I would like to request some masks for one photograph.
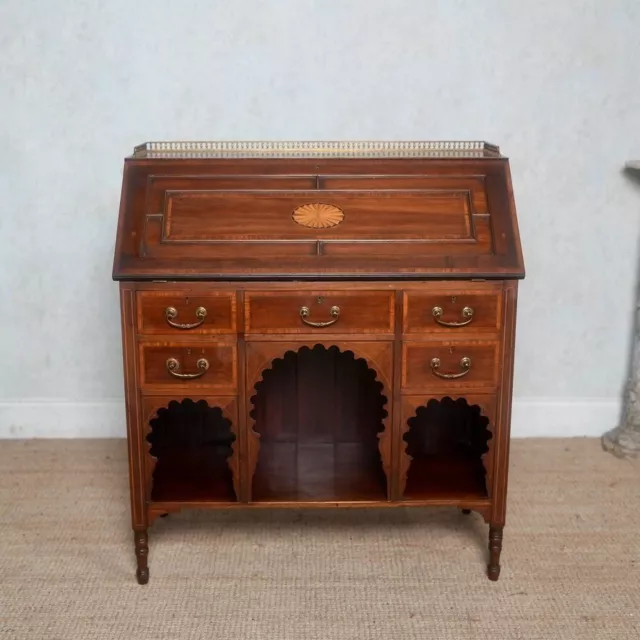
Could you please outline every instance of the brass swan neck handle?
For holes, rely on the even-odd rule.
[[[192,323],[183,323],[173,322],[178,315],[178,310],[174,307],[167,307],[165,310],[165,315],[167,323],[174,328],[183,329],[187,329],[185,330],[196,328],[203,324],[207,314],[207,310],[203,307],[198,307],[195,312],[196,317],[199,321]]]
[[[195,373],[179,373],[180,363],[176,358],[171,357],[167,359],[166,364],[167,371],[174,377],[182,379],[191,379],[198,378],[204,375],[209,368],[209,361],[205,358],[199,358],[196,363],[196,367],[200,370]]]
[[[436,376],[443,379],[455,379],[460,378],[468,374],[471,368],[472,362],[470,357],[463,357],[460,361],[459,365],[462,371],[458,373],[442,373],[438,370],[441,364],[440,358],[434,357],[430,363],[432,373]]]
[[[301,307],[299,312],[302,322],[309,326],[316,328],[321,328],[333,325],[338,321],[340,314],[340,306],[332,306],[328,313],[332,319],[327,321],[312,321],[308,319],[311,312],[308,306]]]
[[[434,321],[443,326],[450,327],[462,327],[471,323],[474,315],[474,309],[471,307],[465,306],[462,310],[461,314],[463,319],[462,321],[445,321],[441,319],[444,313],[442,308],[436,305],[432,310]]]

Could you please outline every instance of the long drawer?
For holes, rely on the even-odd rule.
[[[353,292],[322,290],[315,291],[285,292],[247,292],[245,299],[245,332],[249,334],[299,333],[392,334],[394,327],[394,293],[385,291],[357,291]]]

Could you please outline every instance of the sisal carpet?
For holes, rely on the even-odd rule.
[[[485,576],[487,528],[477,514],[465,517],[456,510],[408,510],[233,511],[173,515],[154,524],[150,537],[151,582],[142,588],[135,583],[132,538],[129,527],[127,466],[124,441],[0,441],[0,639],[94,639],[321,640],[576,639],[640,639],[640,462],[622,461],[602,452],[598,440],[516,440],[512,446],[510,498],[500,581],[492,584]]]

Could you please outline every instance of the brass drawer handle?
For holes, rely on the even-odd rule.
[[[327,321],[322,322],[318,322],[312,321],[307,319],[311,312],[309,308],[305,306],[300,308],[300,316],[303,322],[311,327],[320,328],[326,327],[332,325],[338,321],[340,313],[340,306],[332,306],[329,313],[332,319]]]
[[[182,379],[192,379],[201,377],[208,369],[210,365],[207,359],[203,358],[199,358],[195,364],[200,371],[196,373],[179,373],[180,364],[178,360],[174,358],[169,358],[166,362],[167,371],[174,377]]]
[[[180,329],[192,329],[202,325],[208,312],[204,307],[198,307],[195,312],[198,321],[194,323],[179,323],[172,321],[177,317],[178,313],[177,309],[173,307],[167,307],[165,310],[166,321],[171,326]]]
[[[432,359],[430,364],[431,366],[432,373],[436,376],[443,379],[455,379],[460,378],[468,374],[471,368],[472,360],[468,357],[463,357],[460,361],[460,368],[463,370],[459,373],[442,373],[438,371],[441,363],[440,359],[436,357]]]
[[[469,324],[473,321],[474,310],[473,308],[466,306],[462,309],[462,316],[465,320],[458,322],[450,322],[442,320],[443,310],[440,306],[435,306],[432,310],[432,314],[436,322],[442,326],[451,327],[461,327]]]

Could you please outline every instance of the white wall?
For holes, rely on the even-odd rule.
[[[626,367],[638,260],[639,185],[621,172],[625,160],[640,156],[640,3],[636,0],[483,0],[273,0],[269,1],[189,0],[1,0],[0,5],[0,293],[0,437],[124,435],[120,336],[117,286],[110,278],[123,157],[139,142],[156,139],[484,139],[497,143],[511,160],[527,269],[519,303],[514,428],[515,435],[597,435],[615,425]]]

